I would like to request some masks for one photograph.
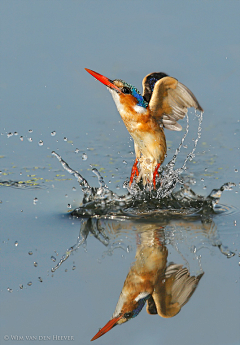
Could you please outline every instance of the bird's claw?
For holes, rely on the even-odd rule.
[[[156,177],[160,175],[159,174],[158,170],[161,164],[162,163],[158,163],[154,171],[153,176],[153,180],[154,190],[156,187]]]
[[[129,185],[130,187],[132,183],[135,176],[135,175],[138,176],[139,176],[139,172],[137,167],[138,161],[136,158],[134,165],[133,163],[133,165],[132,169],[131,174]]]

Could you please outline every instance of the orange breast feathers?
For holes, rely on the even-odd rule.
[[[122,106],[119,110],[121,116],[126,127],[133,138],[135,143],[139,148],[143,156],[147,157],[155,162],[160,163],[164,160],[164,157],[166,153],[166,146],[165,135],[163,130],[160,126],[156,119],[153,117],[149,108],[144,108],[137,105],[137,100],[131,95],[119,95],[120,99],[119,99]]]
[[[136,131],[143,133],[145,132],[150,133],[154,133],[159,132],[160,135],[163,132],[160,127],[156,120],[152,117],[151,112],[149,108],[145,108],[138,106],[136,98],[131,95],[127,95],[121,94],[123,95],[119,95],[121,105],[121,109],[118,110],[120,114],[126,127],[131,134]]]

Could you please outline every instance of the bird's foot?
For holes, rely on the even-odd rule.
[[[156,176],[159,176],[159,174],[158,170],[161,164],[162,163],[158,163],[156,167],[155,168],[153,175],[153,180],[154,190],[156,187]]]
[[[133,163],[133,165],[131,173],[130,181],[129,184],[130,187],[132,183],[135,175],[138,176],[139,176],[139,172],[137,167],[138,161],[136,158],[134,165]]]

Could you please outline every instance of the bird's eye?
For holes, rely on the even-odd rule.
[[[121,91],[125,94],[130,94],[130,89],[126,87],[123,87]]]
[[[127,320],[128,319],[132,317],[133,316],[133,312],[128,312],[130,313],[125,313],[124,316]]]

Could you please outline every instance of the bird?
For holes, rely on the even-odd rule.
[[[143,95],[133,86],[120,79],[116,79],[112,80],[92,70],[85,68],[85,70],[102,83],[106,85],[111,94],[122,119],[127,129],[134,141],[134,146],[136,158],[132,168],[129,185],[131,186],[136,174],[136,183],[142,180],[144,187],[147,183],[153,185],[156,189],[156,178],[159,174],[158,171],[166,156],[167,148],[164,130],[165,128],[170,130],[181,131],[182,127],[177,121],[184,118],[187,112],[188,108],[193,107],[203,113],[203,110],[193,93],[184,85],[174,78],[162,72],[153,72],[144,77],[142,82],[143,90]]]
[[[178,314],[183,306],[187,303],[197,287],[204,273],[203,272],[196,276],[191,276],[187,268],[180,264],[171,263],[167,264],[168,251],[166,246],[159,237],[159,230],[153,231],[149,230],[141,234],[140,243],[137,249],[134,263],[131,267],[125,281],[115,310],[110,320],[91,340],[95,340],[105,334],[115,326],[122,324],[136,317],[146,304],[147,313],[152,315],[157,314],[162,317],[169,318]]]

